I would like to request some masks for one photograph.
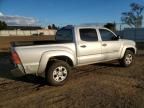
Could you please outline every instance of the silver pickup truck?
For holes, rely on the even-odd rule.
[[[56,85],[54,86],[62,85],[65,83],[68,78],[71,68],[73,67],[103,62],[114,60],[118,60],[120,64],[121,65],[126,67],[131,65],[132,64],[134,60],[134,56],[136,53],[136,44],[134,41],[122,39],[109,29],[101,27],[98,27],[94,25],[87,26],[78,25],[80,26],[68,26],[64,27],[57,31],[55,40],[53,41],[38,41],[28,42],[24,44],[21,44],[18,42],[13,43],[11,48],[12,58],[13,61],[20,71],[26,74],[34,74],[36,75],[45,77],[47,82],[51,85]]]

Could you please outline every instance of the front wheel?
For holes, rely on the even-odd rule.
[[[127,67],[133,64],[134,60],[134,53],[132,51],[128,50],[126,50],[126,51],[123,58],[120,60],[120,64],[125,67]]]
[[[64,84],[67,80],[69,75],[70,69],[70,68],[69,64],[63,61],[59,60],[58,60],[54,62],[53,62],[50,67],[46,72],[46,80],[50,85],[55,86],[59,86]]]

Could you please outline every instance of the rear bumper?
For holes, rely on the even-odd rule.
[[[13,74],[13,76],[24,76],[25,75],[25,70],[21,62],[17,62],[15,61],[15,59],[17,60],[16,58],[14,59],[13,57],[14,57],[12,53],[15,52],[15,56],[17,56],[19,58],[16,52],[14,51],[14,49],[13,49],[14,47],[11,47],[11,49],[12,51],[11,51],[11,56],[9,60],[10,60],[10,63],[12,64],[12,69],[11,69],[11,72]],[[18,65],[17,63],[19,63]],[[19,61],[20,61],[20,58]],[[16,62],[16,63],[15,62]]]
[[[11,70],[12,75],[16,77],[20,77],[25,75],[25,72],[23,66],[20,64],[16,65],[14,64],[12,69]]]
[[[23,72],[18,69],[20,68],[15,68],[11,70],[12,75],[16,77],[20,77],[25,75],[25,73],[23,73]]]

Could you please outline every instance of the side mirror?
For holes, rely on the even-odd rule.
[[[116,36],[112,37],[112,40],[119,40],[120,38],[120,36]]]

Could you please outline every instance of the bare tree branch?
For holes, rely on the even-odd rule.
[[[144,6],[140,4],[136,3],[132,3],[130,4],[131,10],[128,12],[123,12],[122,15],[121,20],[122,22],[127,24],[132,27],[132,26],[137,27],[138,27],[138,28],[142,26],[142,21],[143,19],[142,12],[144,8]]]

